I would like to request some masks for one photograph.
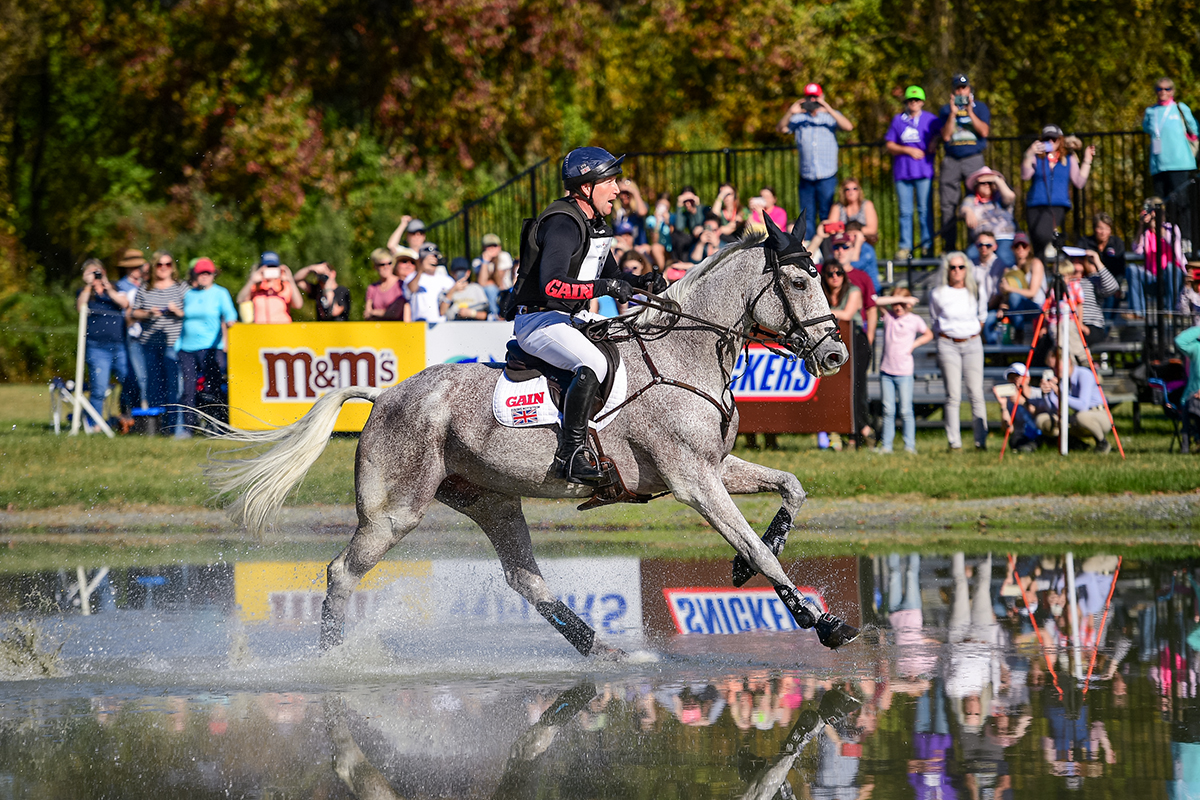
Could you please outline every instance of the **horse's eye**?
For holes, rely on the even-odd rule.
[[[797,289],[801,291],[807,291],[808,283],[806,279],[802,277],[797,277],[792,280],[792,285]]]

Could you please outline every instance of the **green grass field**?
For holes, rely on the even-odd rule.
[[[1170,425],[1155,409],[1145,408],[1142,433],[1133,435],[1128,405],[1118,409],[1118,431],[1123,434],[1127,458],[1079,451],[1064,458],[1049,450],[997,458],[1001,438],[993,433],[990,451],[949,454],[940,430],[918,431],[918,455],[881,455],[866,451],[818,451],[813,435],[780,436],[781,450],[756,452],[739,447],[738,454],[750,460],[796,473],[812,498],[877,497],[895,495],[950,499],[990,498],[1011,496],[1188,493],[1200,486],[1200,458],[1168,454]],[[23,510],[67,506],[88,508],[140,504],[190,506],[211,504],[200,469],[213,445],[201,439],[178,441],[165,438],[54,435],[49,426],[49,400],[43,386],[0,385],[0,508]],[[335,437],[291,502],[298,504],[353,504],[353,456],[357,441],[354,437]]]

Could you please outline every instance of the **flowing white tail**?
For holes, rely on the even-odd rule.
[[[291,491],[298,485],[326,447],[343,404],[352,398],[373,401],[385,390],[373,387],[347,387],[327,393],[299,420],[288,426],[268,431],[240,431],[225,426],[217,441],[245,443],[249,448],[268,445],[267,451],[249,458],[213,458],[205,469],[205,475],[216,494],[236,493],[240,496],[229,509],[231,517],[256,535],[260,535],[272,522]]]

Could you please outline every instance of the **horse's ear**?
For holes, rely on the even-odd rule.
[[[764,211],[763,216],[764,223],[767,229],[767,237],[764,243],[765,246],[777,252],[783,252],[788,249],[791,244],[790,237],[778,227],[769,214]]]
[[[796,241],[801,242],[805,239],[806,229],[806,210],[801,210],[795,224],[792,229],[791,234]]]

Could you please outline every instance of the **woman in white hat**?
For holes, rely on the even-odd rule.
[[[959,207],[959,216],[966,222],[968,237],[967,256],[975,263],[979,263],[979,252],[975,242],[981,230],[991,232],[996,239],[997,249],[996,255],[1005,263],[1013,264],[1012,240],[1017,231],[1013,212],[1016,194],[1006,183],[1002,174],[986,166],[969,175],[966,180],[968,194]]]

